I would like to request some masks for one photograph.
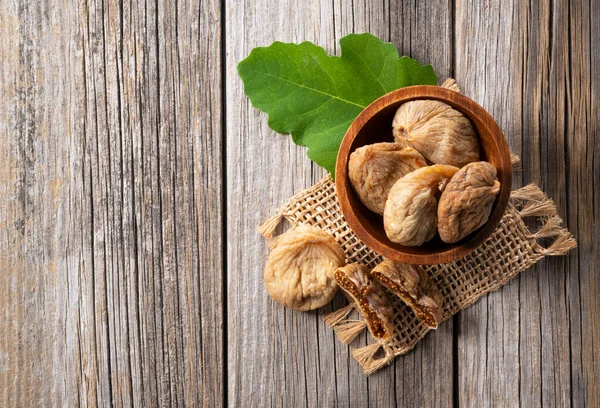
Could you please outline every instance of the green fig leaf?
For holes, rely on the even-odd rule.
[[[404,56],[400,58],[394,44],[384,42],[370,34],[349,34],[340,40],[341,56],[328,56],[324,49],[309,42],[299,44],[275,42],[271,46],[254,48],[249,56],[238,64],[238,72],[244,84],[244,90],[253,106],[268,114],[268,124],[277,133],[290,134],[296,144],[308,147],[308,157],[335,177],[335,164],[340,144],[349,126],[362,110],[379,97],[398,88],[414,85],[437,85],[437,77],[430,65],[421,66],[416,60]]]

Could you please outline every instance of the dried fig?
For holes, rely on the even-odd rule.
[[[336,270],[334,276],[338,284],[351,298],[354,302],[357,308],[367,323],[368,328],[374,338],[380,340],[388,340],[393,334],[393,313],[392,304],[384,288],[370,277],[368,269],[366,266],[359,264],[349,264]]]
[[[384,228],[389,239],[393,242],[408,246],[418,246],[434,237],[437,229],[437,209],[440,192],[446,182],[459,170],[455,167],[446,165],[435,165],[415,170],[401,178],[396,182],[390,191],[384,210]]]
[[[364,205],[372,211],[382,215],[384,210],[386,200],[390,189],[397,180],[409,172],[427,165],[423,156],[411,147],[405,147],[396,143],[377,143],[358,148],[350,155],[348,167],[350,180],[357,194]]]
[[[489,162],[475,162],[467,165],[458,171],[447,184],[440,198],[437,212],[438,216],[438,228],[441,239],[448,243],[457,242],[479,228],[486,223],[490,215],[495,198],[501,188],[496,176],[496,169]]]
[[[316,227],[303,225],[290,230],[280,237],[270,254],[264,272],[264,278],[269,295],[277,302],[292,309],[303,311],[316,309],[330,302],[337,290],[337,285],[333,277],[334,271],[345,263],[345,256],[342,248],[331,235]]]
[[[412,309],[420,320],[428,327],[436,329],[442,320],[442,308],[443,298],[437,286],[420,266],[399,263],[389,260],[385,260],[374,268],[371,272],[371,276],[383,285],[392,293],[403,300]]]
[[[417,100],[402,104],[397,111],[392,124],[394,137],[397,142],[413,147],[432,163],[453,165],[459,168],[471,162],[479,161],[479,145],[477,136],[471,123],[463,114],[443,102],[432,100]]]

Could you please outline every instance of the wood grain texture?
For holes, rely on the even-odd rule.
[[[556,200],[561,212],[579,242],[579,247],[566,258],[554,259],[539,274],[542,319],[541,342],[542,401],[543,405],[569,403],[573,406],[598,406],[600,402],[600,371],[598,342],[600,338],[600,324],[596,318],[600,310],[598,301],[600,257],[596,242],[600,231],[600,202],[597,184],[600,170],[600,153],[598,98],[600,90],[598,58],[598,40],[600,33],[598,22],[598,4],[579,1],[555,1],[549,11],[549,31],[541,36],[547,36],[549,65],[548,82],[540,85],[542,111],[548,111],[547,117],[542,117],[539,133],[540,144],[531,150],[533,154],[539,154],[542,185]],[[546,393],[546,389],[556,389],[554,393]],[[555,172],[565,177],[552,177]],[[549,375],[553,371],[562,375]]]
[[[65,105],[70,105],[75,94],[70,82],[59,83],[52,78],[53,66],[68,58],[68,37],[72,27],[65,25],[53,29],[53,22],[43,16],[48,11],[44,5],[9,2],[3,3],[0,15],[0,29],[5,40],[0,46],[1,79],[0,120],[0,228],[2,232],[0,240],[0,355],[0,405],[34,406],[44,400],[50,405],[60,405],[67,397],[77,400],[76,391],[70,385],[80,381],[77,331],[73,322],[76,317],[76,309],[70,305],[74,295],[67,291],[69,282],[66,270],[70,266],[63,254],[71,238],[67,230],[54,221],[70,219],[69,203],[61,187],[72,169],[68,154],[71,147],[69,141],[59,145],[53,135],[64,133],[70,119],[68,110],[53,103],[56,97],[65,100]],[[64,334],[70,332],[70,347],[66,347]],[[53,55],[47,52],[49,43],[54,43]],[[42,382],[41,373],[48,375],[48,381]],[[69,78],[70,72],[63,72]]]
[[[512,151],[519,151],[521,142],[521,103],[522,75],[514,72],[522,66],[523,49],[519,40],[519,25],[522,17],[517,2],[482,2],[466,0],[456,0],[455,76],[464,93],[482,105],[495,118],[505,135]],[[520,402],[519,351],[519,309],[520,305],[518,280],[512,280],[499,291],[488,295],[458,315],[457,339],[458,345],[458,402],[460,406],[518,406]],[[520,186],[519,173],[514,176],[515,186]],[[529,271],[523,274],[527,276],[534,274]]]
[[[221,405],[223,392],[221,174],[221,130],[220,2],[135,2],[8,2],[0,6],[4,41],[0,48],[2,67],[0,111],[2,169],[0,215],[2,230],[0,264],[2,268],[0,297],[2,329],[0,336],[0,405],[94,406]]]
[[[228,334],[229,356],[228,373],[236,373],[229,379],[229,404],[235,406],[249,399],[256,404],[276,405],[280,403],[313,406],[338,404],[343,406],[369,404],[385,406],[407,398],[412,390],[433,389],[432,398],[423,402],[427,405],[444,406],[451,404],[452,361],[434,362],[435,351],[424,345],[417,348],[415,354],[423,355],[427,365],[415,376],[415,363],[412,358],[396,367],[406,373],[404,394],[397,396],[395,372],[391,370],[384,370],[366,379],[359,367],[350,356],[350,348],[337,343],[331,330],[322,323],[321,315],[332,310],[330,306],[319,312],[302,314],[284,310],[267,298],[261,278],[267,253],[266,245],[256,232],[256,227],[293,193],[317,181],[323,174],[322,169],[314,169],[304,155],[288,138],[277,135],[266,127],[266,117],[251,107],[242,92],[240,81],[235,72],[235,64],[247,55],[254,46],[270,44],[275,38],[282,41],[312,41],[324,47],[330,53],[339,52],[337,40],[348,33],[368,31],[385,39],[389,38],[391,12],[389,3],[334,1],[332,9],[324,3],[303,3],[302,14],[295,13],[299,6],[292,2],[248,2],[227,8],[226,37],[227,61],[227,156],[228,170],[227,178],[228,248]],[[429,27],[427,23],[421,23],[421,27],[428,27],[427,34],[446,31],[451,23],[441,19],[430,22],[443,28]],[[444,340],[451,351],[451,323],[438,332],[438,341]],[[366,336],[362,334],[351,347],[366,345]],[[261,197],[261,205],[254,209],[255,197]],[[332,307],[339,307],[343,301],[340,295]],[[266,19],[274,23],[272,27],[261,23]],[[415,29],[414,36],[425,35]],[[449,64],[441,69],[450,70]]]
[[[446,321],[435,332],[428,335],[409,353],[394,361],[395,370],[390,374],[394,388],[394,403],[400,406],[445,407],[453,406],[454,370],[455,357],[454,352],[454,321]],[[454,9],[452,1],[443,0],[433,1],[389,1],[389,19],[390,41],[396,44],[401,55],[409,55],[423,63],[432,64],[441,84],[445,79],[454,75],[453,68]],[[379,393],[386,393],[386,389],[380,389]]]
[[[600,131],[600,5],[598,0],[454,1],[335,0],[328,2],[289,0],[221,1],[164,0],[133,2],[111,0],[63,1],[0,0],[0,287],[0,406],[438,406],[555,406],[594,407],[600,405],[600,300],[600,254],[594,241],[600,234]],[[331,53],[339,53],[338,39],[349,33],[367,31],[397,44],[399,52],[433,65],[440,79],[454,75],[465,94],[483,105],[499,123],[513,151],[522,155],[522,171],[513,173],[514,187],[534,180],[557,201],[558,209],[580,244],[567,258],[547,259],[428,335],[414,350],[366,379],[350,354],[350,348],[368,344],[364,333],[350,347],[339,344],[321,316],[346,302],[341,295],[321,311],[301,314],[287,311],[270,301],[261,279],[268,250],[255,228],[293,193],[316,182],[325,173],[306,158],[305,151],[268,129],[266,117],[249,105],[235,66],[254,47],[280,41],[313,41]]]
[[[278,135],[268,128],[266,116],[253,108],[243,93],[242,84],[236,72],[236,64],[248,55],[253,47],[270,45],[275,39],[286,42],[312,41],[323,46],[334,44],[332,9],[331,4],[315,2],[289,1],[231,2],[226,9],[225,35],[227,81],[226,86],[226,105],[227,221],[227,284],[228,406],[324,406],[336,404],[337,396],[335,369],[344,370],[344,366],[336,367],[331,351],[335,348],[333,334],[325,326],[318,312],[301,313],[285,310],[269,299],[263,282],[262,275],[268,253],[265,242],[256,230],[261,221],[272,215],[272,211],[295,192],[313,184],[312,167],[303,150],[290,143],[289,137]],[[352,375],[357,379],[360,374],[357,368]]]
[[[457,30],[456,44],[457,78],[467,93],[484,105],[498,120],[515,152],[521,152],[523,171],[516,174],[515,183],[537,182],[556,201],[560,214],[579,241],[579,247],[567,257],[547,259],[460,315],[459,350],[459,392],[461,404],[521,406],[596,406],[598,402],[598,349],[592,347],[598,336],[598,323],[589,316],[598,312],[596,297],[598,286],[598,272],[598,251],[592,247],[591,237],[598,236],[600,203],[594,182],[598,174],[598,115],[592,104],[598,93],[598,66],[594,65],[593,42],[597,12],[585,1],[542,1],[529,4],[520,2],[488,3],[457,1],[457,27],[466,27],[465,31]]]

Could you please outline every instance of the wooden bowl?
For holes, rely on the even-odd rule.
[[[447,89],[435,86],[412,86],[393,91],[379,98],[362,111],[350,126],[340,146],[336,164],[336,189],[341,209],[349,226],[354,232],[368,247],[387,258],[404,263],[417,264],[436,264],[448,262],[464,257],[484,242],[492,233],[500,221],[506,209],[511,189],[511,158],[507,143],[501,130],[489,113],[474,101],[463,95]],[[348,176],[348,163],[350,154],[358,148],[372,143],[393,141],[392,122],[395,112],[402,103],[419,99],[440,100],[462,113],[470,120],[479,136],[481,160],[489,161],[496,169],[501,188],[493,206],[489,220],[481,228],[454,244],[448,244],[442,241],[438,235],[432,240],[418,247],[409,247],[394,243],[387,238],[383,225],[383,217],[372,212],[363,205],[354,191]]]

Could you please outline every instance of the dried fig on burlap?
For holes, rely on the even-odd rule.
[[[438,200],[441,190],[446,182],[457,172],[458,168],[447,165],[435,165],[415,170],[401,178],[395,183],[389,193],[384,212],[384,228],[389,239],[393,242],[408,246],[418,246],[431,239],[435,236],[437,228],[437,212]]]
[[[396,143],[376,143],[358,148],[350,155],[348,167],[349,171],[349,178],[359,198],[365,206],[375,213],[382,215],[384,210],[386,200],[390,189],[397,180],[412,171],[427,165],[423,156],[411,147],[405,147]]]
[[[391,260],[385,260],[374,268],[371,272],[371,276],[383,285],[392,293],[403,300],[415,313],[419,319],[428,327],[436,329],[442,320],[442,308],[443,298],[437,286],[420,266],[398,263]]]
[[[374,338],[380,340],[388,340],[393,334],[393,314],[392,303],[383,287],[369,276],[369,271],[366,266],[359,264],[349,264],[336,270],[334,276],[339,286],[344,292],[348,294],[365,320],[368,328]]]
[[[500,183],[497,179],[495,167],[487,162],[475,162],[467,165],[458,171],[447,184],[440,198],[437,212],[438,218],[438,228],[441,239],[448,243],[454,243],[465,237],[485,224],[489,218],[495,198],[500,189]]]
[[[397,111],[392,124],[394,137],[396,142],[413,147],[432,163],[453,165],[459,168],[471,162],[479,161],[479,145],[477,136],[471,122],[460,112],[443,102],[432,100],[417,100],[403,103]]]
[[[334,296],[338,288],[333,276],[336,269],[345,264],[345,258],[344,251],[331,235],[317,227],[305,225],[301,225],[288,231],[278,239],[268,258],[264,273],[264,278],[269,295],[277,302],[292,309],[301,311],[312,310],[327,304]]]

